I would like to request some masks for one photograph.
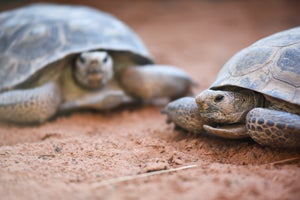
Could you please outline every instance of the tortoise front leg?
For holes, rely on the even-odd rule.
[[[25,124],[32,123],[41,123],[45,121],[51,117],[56,113],[61,102],[61,94],[59,86],[54,82],[49,82],[39,87],[31,89],[21,89],[9,91],[4,92],[0,94],[0,120],[8,122]]]
[[[167,123],[169,123],[173,122],[176,126],[184,129],[191,132],[195,133],[199,133],[203,130],[203,126],[205,122],[203,120],[200,116],[197,105],[194,98],[190,97],[184,97],[177,100],[170,102],[161,112],[162,114],[166,114],[167,116]]]
[[[62,103],[59,109],[60,112],[67,112],[72,111],[78,109],[86,108],[90,108],[98,110],[109,110],[117,107],[123,104],[129,104],[135,102],[135,99],[134,99],[126,94],[121,90],[105,90],[94,93],[88,93],[87,91],[87,94],[76,99],[69,100]]]
[[[191,93],[191,88],[194,83],[188,74],[181,70],[174,67],[159,65],[148,65],[144,66],[129,67],[124,68],[120,74],[120,81],[126,92],[135,97],[145,100],[151,100],[157,98],[164,98],[175,99],[180,97],[185,96]]]
[[[249,134],[251,138],[252,138],[257,142],[262,145],[277,147],[300,147],[300,116],[298,115],[285,112],[281,111],[273,110],[262,108],[255,108],[248,113],[246,118],[247,128]]]

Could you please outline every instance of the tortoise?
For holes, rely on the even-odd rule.
[[[203,91],[195,97],[184,97],[169,103],[162,112],[168,116],[168,122],[173,122],[178,126],[189,131],[198,133],[202,131],[225,138],[243,138],[250,137],[258,143],[262,145],[274,147],[300,147],[300,33],[300,27],[290,29],[279,32],[259,40],[253,44],[236,53],[221,69],[215,81],[208,89]]]
[[[184,96],[191,92],[192,81],[189,75],[182,70],[173,66],[155,64],[152,57],[137,34],[126,25],[110,14],[86,6],[46,4],[40,4],[30,5],[1,13],[0,18],[0,119],[6,122],[26,124],[42,123],[56,114],[81,109],[109,110],[128,103],[143,102],[150,102],[162,98],[170,100]]]

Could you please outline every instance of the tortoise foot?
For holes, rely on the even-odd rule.
[[[276,110],[271,110],[263,108],[255,108],[248,113],[246,119],[248,133],[250,137],[260,144],[263,145],[275,147],[300,147],[300,116],[298,115]]]
[[[31,89],[25,89],[13,90],[5,92],[0,94],[0,120],[8,122],[26,124],[41,123],[45,121],[51,117],[56,113],[61,102],[61,94],[59,86],[54,82],[49,82],[39,87]]]
[[[189,75],[183,71],[174,67],[161,65],[147,65],[145,66],[129,67],[124,69],[121,74],[120,81],[126,92],[127,92],[133,96],[145,100],[151,100],[161,98],[165,98],[174,99],[188,95],[191,93],[191,89],[194,83]]]
[[[203,130],[203,126],[204,122],[201,118],[194,98],[190,97],[184,97],[177,100],[170,102],[161,112],[162,114],[166,114],[168,118],[167,117],[167,122],[169,123],[173,122],[176,126],[180,127],[188,131],[195,133],[199,133]]]

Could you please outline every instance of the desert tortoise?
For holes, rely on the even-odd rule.
[[[190,97],[185,97],[169,103],[162,112],[168,115],[168,121],[173,122],[178,126],[193,132],[200,132],[204,130],[215,135],[227,138],[237,138],[250,137],[259,143],[263,145],[282,147],[300,147],[300,33],[300,26],[274,34],[258,41],[234,55],[223,67],[220,71],[216,80],[209,89],[204,91],[194,98]]]
[[[192,81],[186,73],[179,69],[170,66],[154,65],[151,57],[141,40],[129,27],[111,15],[85,6],[45,4],[34,4],[13,10],[0,13],[0,120],[18,123],[38,123],[43,122],[57,113],[82,108],[92,108],[100,110],[112,109],[122,104],[133,102],[137,100],[148,101],[163,97],[173,99],[183,96],[190,92]]]

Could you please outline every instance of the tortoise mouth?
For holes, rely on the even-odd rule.
[[[234,124],[224,124],[208,125],[204,125],[203,127],[205,131],[211,134],[216,135],[220,137],[234,139],[238,139],[245,138],[249,137],[247,133],[247,130],[245,124],[241,123],[236,123]]]
[[[200,112],[200,116],[207,121],[211,121],[212,122],[218,126],[225,126],[233,124],[242,124],[243,121],[245,121],[245,115],[248,113],[243,111],[241,112],[226,113],[224,112],[221,111],[217,112]]]

